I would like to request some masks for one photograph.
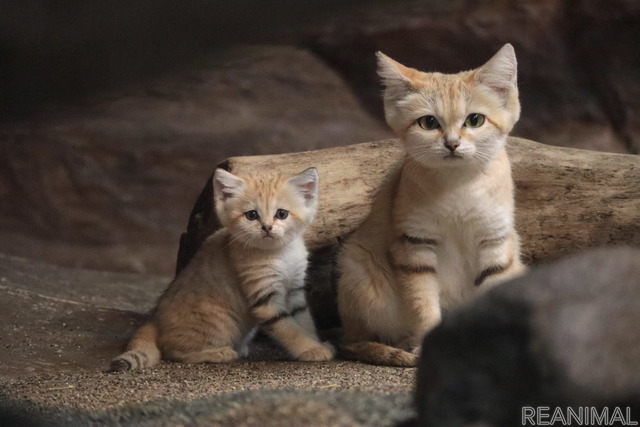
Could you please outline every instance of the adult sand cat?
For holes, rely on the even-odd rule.
[[[290,178],[267,172],[240,177],[220,169],[213,174],[216,211],[223,227],[207,239],[189,264],[176,278],[160,298],[150,320],[137,331],[124,353],[112,361],[111,370],[126,370],[150,367],[158,363],[161,358],[188,363],[213,363],[228,362],[247,354],[249,342],[258,326],[277,340],[298,360],[313,361],[328,360],[333,357],[333,348],[319,342],[305,299],[304,284],[308,256],[302,235],[314,218],[317,208],[318,173],[312,168]]]
[[[517,65],[513,47],[507,43],[481,68],[456,74],[425,73],[406,67],[378,52],[379,72],[385,86],[384,101],[387,122],[402,140],[407,156],[399,173],[393,174],[378,195],[369,217],[347,240],[339,257],[338,307],[344,330],[343,347],[345,357],[376,364],[414,366],[422,336],[440,321],[442,311],[467,301],[497,283],[521,272],[524,268],[520,260],[519,238],[514,228],[514,198],[510,164],[505,148],[506,138],[519,117],[520,109],[516,79]]]

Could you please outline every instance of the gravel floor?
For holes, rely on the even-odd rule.
[[[411,416],[410,399],[415,370],[381,367],[341,361],[314,363],[277,361],[273,362],[242,362],[225,365],[186,365],[165,363],[156,368],[139,372],[109,373],[101,372],[34,376],[6,381],[0,384],[5,394],[0,399],[6,407],[18,409],[21,414],[50,423],[69,424],[85,424],[90,421],[108,424],[182,425],[186,424],[231,425],[391,425]]]

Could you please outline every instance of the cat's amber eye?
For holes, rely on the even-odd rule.
[[[284,209],[278,209],[275,214],[274,218],[279,220],[283,220],[287,218],[290,212]]]
[[[438,121],[435,117],[431,115],[427,115],[427,116],[420,117],[417,121],[418,125],[422,128],[426,130],[432,130],[436,129],[440,127],[440,125]]]
[[[481,114],[477,113],[471,113],[466,119],[464,125],[467,127],[471,128],[475,128],[479,127],[483,125],[485,121],[485,116]]]
[[[259,219],[259,215],[257,211],[255,210],[251,210],[244,213],[244,214],[247,220],[252,221],[258,220]]]

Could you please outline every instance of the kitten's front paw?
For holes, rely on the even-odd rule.
[[[296,359],[300,361],[325,361],[332,360],[335,354],[335,349],[331,344],[327,343],[322,343],[324,344],[312,348],[300,354]]]

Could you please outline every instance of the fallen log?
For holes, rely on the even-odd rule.
[[[508,144],[516,187],[516,214],[517,228],[522,238],[523,259],[529,264],[550,261],[583,248],[620,244],[640,245],[640,156],[606,153],[550,146],[527,140],[511,137]],[[341,239],[356,228],[366,217],[380,185],[387,175],[398,172],[404,153],[398,141],[393,139],[315,151],[277,155],[237,157],[229,158],[218,166],[238,175],[258,167],[279,169],[285,173],[296,173],[314,165],[320,173],[320,199],[318,217],[307,235],[307,243],[312,252],[310,272],[309,299],[316,316],[335,318],[332,277],[335,252]],[[176,271],[181,270],[195,253],[203,240],[220,226],[214,212],[212,184],[209,178],[190,216],[187,232],[182,235]]]

